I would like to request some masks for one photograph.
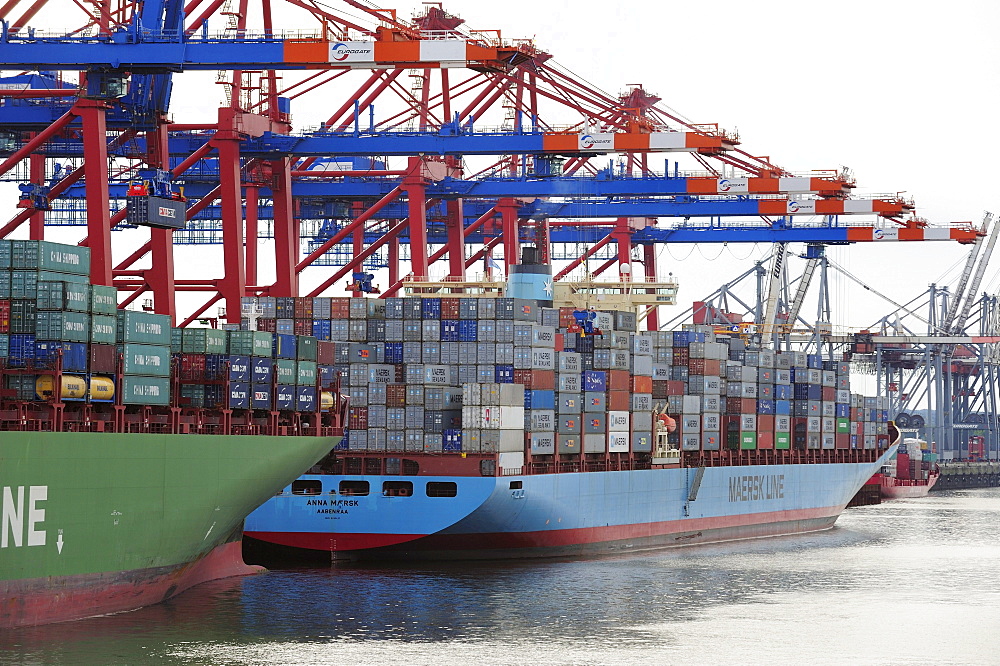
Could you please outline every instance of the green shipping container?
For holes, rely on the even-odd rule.
[[[91,304],[91,285],[70,282],[56,281],[38,281],[37,286],[37,310],[55,310],[85,312],[89,312]]]
[[[296,361],[284,359],[276,359],[274,364],[277,381],[278,384],[290,385],[294,385],[297,375]]]
[[[134,343],[161,345],[170,345],[171,339],[170,316],[136,311],[122,311],[117,312],[117,341],[121,343],[136,342]]]
[[[130,375],[122,377],[122,400],[124,404],[141,405],[170,405],[170,379],[163,377],[139,376]]]
[[[273,356],[274,341],[274,336],[271,332],[255,331],[253,334],[253,349],[252,356],[269,358]]]
[[[840,434],[843,433],[850,434],[850,418],[837,418],[836,423],[836,433]]]
[[[740,450],[752,450],[757,448],[757,437],[756,432],[744,431],[740,433]]]
[[[784,432],[775,432],[775,449],[790,449],[791,436],[790,433]]]
[[[183,329],[177,328],[171,328],[171,340],[170,345],[172,353],[181,353],[182,349]]]
[[[169,377],[171,357],[170,348],[166,346],[147,345],[131,343],[118,346],[118,351],[122,354],[123,362],[123,373],[127,375],[141,375],[153,377]]]
[[[0,240],[0,270],[6,270],[11,268],[11,253],[12,241],[6,240]]]
[[[97,285],[92,285],[91,304],[90,308],[92,313],[96,314],[115,315],[117,311],[117,291],[116,287]]]
[[[90,343],[107,344],[114,344],[116,340],[117,326],[115,317],[111,315],[99,315],[95,314],[91,316]]]
[[[85,276],[90,274],[90,248],[73,245],[60,244],[47,241],[35,241],[15,240],[12,245],[11,256],[11,269],[31,269]]]
[[[28,271],[16,270],[11,272],[10,298],[15,299],[37,299],[37,293],[38,273],[33,271]]]
[[[229,331],[229,354],[236,355],[247,355],[259,357],[272,357],[273,337],[271,333],[258,331],[241,331]]]
[[[317,364],[313,361],[297,361],[297,385],[302,386],[315,386],[317,375]]]
[[[297,336],[296,347],[296,356],[298,360],[313,361],[317,361],[317,338],[310,336]]]
[[[188,407],[203,408],[205,405],[205,385],[190,384],[192,385],[185,384],[180,387],[179,405],[183,407]]]
[[[203,328],[194,328],[192,329],[182,329],[182,353],[201,354],[228,354],[227,332],[222,330]]]
[[[45,311],[36,313],[35,337],[39,340],[75,342],[88,342],[90,338],[90,315],[83,312],[69,312]]]

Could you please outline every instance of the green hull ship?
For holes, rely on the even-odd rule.
[[[243,518],[338,444],[340,437],[49,432],[1,431],[0,436],[0,628],[63,621],[128,610],[163,601],[200,582],[260,571],[243,563],[239,544]]]

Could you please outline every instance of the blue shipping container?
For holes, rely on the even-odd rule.
[[[776,409],[775,401],[770,399],[758,399],[757,413],[767,415],[775,414],[775,407]]]
[[[38,366],[49,368],[54,368],[61,350],[62,358],[62,370],[68,372],[87,372],[89,356],[87,343],[43,341],[36,341],[34,357]]]
[[[850,405],[846,404],[842,404],[838,403],[835,407],[835,416],[838,418],[850,418]]]
[[[229,390],[228,409],[249,409],[251,401],[250,384],[245,382],[231,382]]]
[[[605,371],[589,370],[582,373],[584,386],[583,387],[584,391],[592,391],[603,392],[607,390],[607,380]]]
[[[34,359],[36,343],[34,335],[20,334],[11,334],[9,337],[9,355],[8,359],[10,367],[24,367],[27,361]]]
[[[525,409],[539,409],[546,410],[555,409],[555,390],[529,390],[525,392]]]
[[[778,415],[791,415],[791,401],[786,399],[775,400],[774,410],[775,409],[774,413]]]
[[[315,386],[297,386],[296,405],[297,410],[301,412],[315,412],[317,409],[317,394]]]
[[[459,341],[459,322],[456,320],[441,320],[440,341],[444,342]]]
[[[462,431],[454,429],[445,429],[443,435],[443,450],[447,452],[461,452],[462,448]]]
[[[251,374],[250,378],[253,383],[270,383],[272,378],[274,360],[270,358],[254,357],[251,363]]]
[[[474,320],[460,320],[458,323],[459,341],[464,342],[474,342],[478,341],[478,321]]]
[[[387,364],[396,364],[403,363],[403,342],[386,342],[384,352],[385,356],[384,361]]]
[[[495,368],[495,383],[513,383],[513,377],[514,369],[513,365],[497,365]]]
[[[774,398],[781,400],[790,400],[792,396],[792,390],[790,385],[785,385],[779,384],[775,385],[774,392]]]
[[[271,409],[271,388],[270,384],[252,384],[251,407],[254,409]]]
[[[333,386],[337,379],[337,375],[335,366],[329,365],[320,365],[316,367],[320,381],[320,386],[325,389]]]
[[[441,298],[422,298],[421,318],[427,320],[440,319],[441,315]]]
[[[317,338],[319,340],[324,340],[326,341],[331,339],[331,324],[330,320],[314,320],[312,327],[312,336]]]
[[[296,336],[288,334],[275,334],[274,339],[273,354],[275,358],[296,360]]]
[[[275,398],[275,409],[280,410],[296,410],[296,387],[288,385],[278,385],[276,389]]]

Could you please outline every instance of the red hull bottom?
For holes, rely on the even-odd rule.
[[[124,572],[110,572],[51,578],[8,581],[0,581],[0,628],[31,626],[79,619],[135,609],[164,601],[200,583],[228,577],[262,572],[262,567],[245,565],[242,558],[241,543],[237,540],[220,545],[198,561],[182,565]]]
[[[832,528],[843,507],[791,512],[776,512],[768,517],[779,519],[753,523],[714,519],[676,521],[670,524],[678,529],[650,535],[648,525],[621,526],[606,528],[518,533],[438,534],[421,537],[410,535],[412,540],[388,546],[373,542],[363,549],[331,551],[329,555],[333,560],[476,560],[534,558],[616,554],[689,545],[808,533]],[[329,548],[314,549],[318,535],[306,533],[260,533],[269,543],[313,553]],[[391,535],[370,535],[382,539]],[[360,542],[360,535],[351,535]]]
[[[922,483],[911,485],[888,485],[896,479],[889,477],[883,481],[881,488],[882,498],[890,499],[911,498],[925,497],[939,480],[940,475],[930,476],[926,483]]]

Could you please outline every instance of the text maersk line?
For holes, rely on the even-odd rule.
[[[729,498],[731,502],[779,499],[784,497],[784,474],[773,474],[771,475],[744,475],[731,477],[729,481]]]

